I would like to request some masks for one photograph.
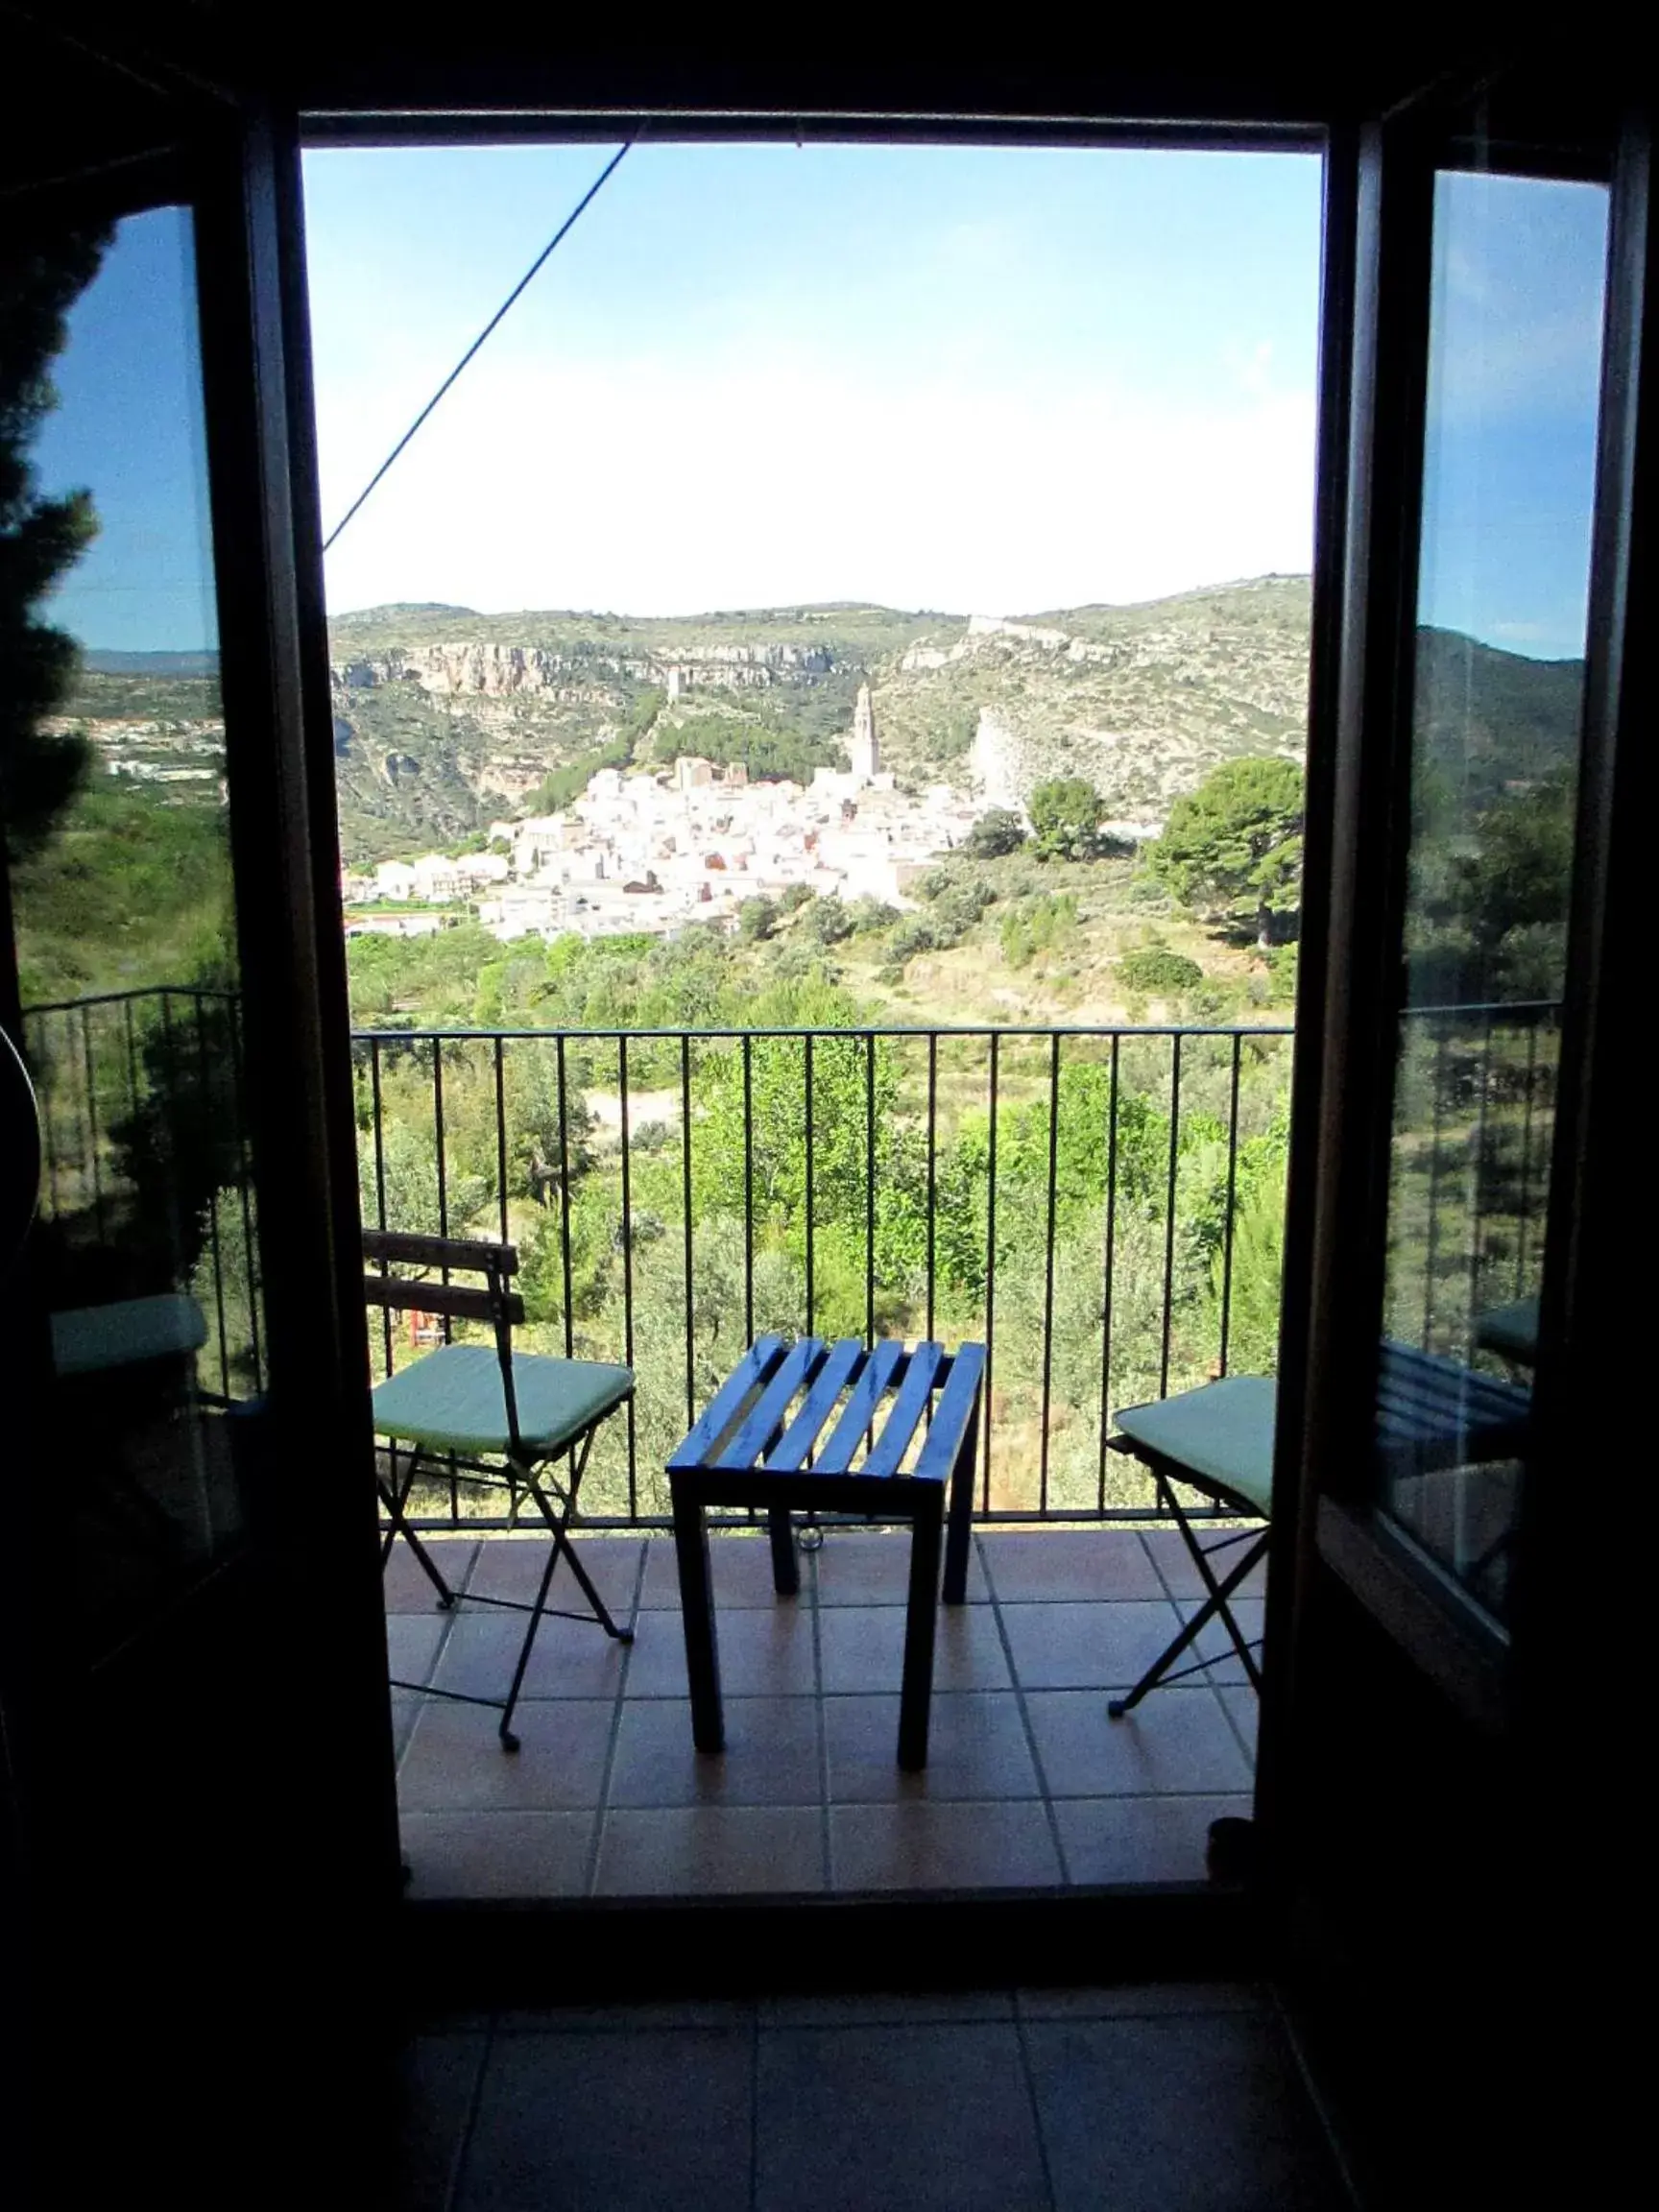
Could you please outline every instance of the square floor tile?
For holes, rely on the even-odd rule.
[[[715,1609],[716,1636],[723,1694],[729,1695],[811,1695],[817,1683],[812,1609],[807,1601],[783,1599],[762,1608]],[[683,1620],[678,1611],[657,1610],[640,1614],[626,1687],[627,1697],[685,1697],[687,1694]]]
[[[761,2212],[842,2212],[849,2207],[904,2207],[906,2212],[950,2207],[951,2212],[1037,2212],[1050,2201],[1016,2029],[1005,2023],[939,2027],[872,2027],[853,2035],[833,2029],[762,2030],[757,2048],[756,2198]]]
[[[824,1607],[818,1614],[824,1682],[826,1693],[897,1693],[902,1682],[906,1613],[902,1607]],[[1006,1689],[1009,1685],[1007,1663],[993,1609],[980,1603],[940,1607],[937,1618],[933,1679],[935,1690]]]
[[[543,1532],[518,1537],[483,1538],[467,1587],[469,1597],[486,1596],[526,1603],[534,1598],[551,1551],[550,1538]],[[572,1551],[620,1626],[625,1624],[633,1607],[638,1576],[640,1539],[588,1536],[572,1541]],[[578,1610],[587,1603],[565,1559],[560,1562],[549,1588],[548,1603]]]
[[[628,1896],[655,1895],[792,1894],[820,1891],[824,1887],[822,1814],[818,1808],[745,1807],[701,1804],[682,1808],[613,1811],[606,1815],[594,1893]]]
[[[388,1613],[430,1613],[437,1605],[437,1592],[407,1542],[399,1537],[395,1543],[383,1570],[384,1605]],[[421,1538],[422,1545],[452,1590],[464,1588],[476,1546],[475,1539]]]
[[[1015,1604],[1000,1610],[1020,1682],[1027,1689],[1130,1687],[1176,1633],[1180,1621],[1174,1607],[1165,1601],[1123,1600],[1101,1603]]]
[[[622,2037],[568,2032],[498,2037],[492,2046],[456,2200],[458,2212],[530,2212],[531,2207],[738,2207],[749,2203],[752,2158],[753,2036],[749,2030],[638,2030]]]
[[[1054,1810],[1070,1882],[1087,1886],[1156,1882],[1195,1883],[1207,1880],[1206,1850],[1209,1824],[1219,1816],[1250,1816],[1253,1802],[1248,1795],[1214,1796],[1111,1797],[1057,1801]]]
[[[831,1807],[830,1816],[833,1885],[837,1891],[1053,1887],[1063,1879],[1046,1815],[1042,1804],[1030,1800],[976,1803],[913,1802]]]
[[[912,1536],[907,1526],[874,1532],[833,1527],[827,1531],[816,1560],[819,1605],[903,1605],[907,1599]],[[976,1544],[970,1547],[967,1590],[968,1601],[982,1601],[990,1595]]]
[[[1027,1707],[1046,1787],[1054,1796],[1098,1796],[1133,1793],[1231,1793],[1250,1790],[1251,1771],[1216,1694],[1209,1689],[1158,1688],[1131,1713],[1117,1720],[1108,1717],[1106,1695],[1096,1691],[1028,1693]]]
[[[458,1617],[453,1614],[435,1611],[429,1614],[389,1614],[386,1624],[390,1679],[395,1683],[424,1683],[428,1678],[440,1648]]]
[[[767,1608],[781,1601],[774,1587],[770,1547],[763,1526],[757,1534],[710,1535],[711,1573],[717,1608]],[[679,1608],[680,1593],[675,1547],[671,1536],[661,1535],[649,1538],[641,1604],[650,1608]],[[813,1561],[810,1553],[798,1553],[803,1597],[810,1593]]]
[[[914,1798],[979,1800],[1037,1796],[1039,1785],[1017,1698],[1012,1692],[994,1693],[935,1693],[931,1700],[927,1767],[919,1773],[904,1772],[896,1762],[900,1701],[898,1695],[848,1695],[826,1698],[824,1707],[831,1802],[893,1802]]]
[[[992,1586],[999,1602],[1155,1599],[1166,1595],[1159,1576],[1136,1531],[1117,1529],[990,1533],[981,1539]]]
[[[398,1805],[408,1811],[573,1809],[599,1805],[613,1725],[613,1706],[600,1700],[521,1700],[512,1723],[521,1747],[516,1753],[503,1750],[498,1734],[500,1716],[493,1708],[429,1698],[425,1701],[398,1771]]]
[[[1211,2212],[1332,2212],[1348,2201],[1281,2026],[1271,2015],[1238,2012],[1177,2017],[1032,2023],[1024,2032],[1058,2212],[1133,2205],[1137,2212],[1175,2212],[1200,2206]]]
[[[1204,1586],[1179,1531],[1171,1527],[1142,1530],[1142,1539],[1171,1595],[1182,1600],[1205,1596]],[[1205,1551],[1245,1527],[1249,1532],[1242,1544],[1229,1544],[1209,1562],[1217,1578],[1221,1580],[1261,1530],[1259,1525],[1224,1524],[1210,1527],[1195,1524],[1194,1532]],[[1266,1560],[1264,1555],[1238,1588],[1238,1597],[1262,1597],[1265,1591]]]
[[[721,1754],[700,1754],[693,1745],[689,1702],[682,1699],[625,1700],[608,1798],[612,1806],[681,1806],[701,1803],[742,1805],[817,1805],[823,1793],[816,1701],[804,1697],[728,1697],[723,1700],[726,1746]]]
[[[412,1874],[408,1894],[415,1899],[452,1897],[528,1899],[583,1894],[596,1815],[590,1812],[411,1812],[399,1815],[403,1853]]]
[[[539,1626],[521,1695],[526,1697],[615,1697],[622,1684],[625,1655],[633,1648],[607,1635],[597,1623],[548,1617]],[[506,1698],[526,1627],[526,1617],[489,1609],[468,1613],[464,1609],[456,1619],[431,1679],[435,1686],[473,1696]]]

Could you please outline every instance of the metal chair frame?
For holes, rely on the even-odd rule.
[[[376,1230],[363,1232],[364,1256],[382,1269],[365,1278],[365,1299],[373,1306],[489,1322],[493,1330],[508,1427],[505,1476],[475,1464],[464,1479],[508,1488],[515,1523],[526,1498],[533,1500],[548,1528],[551,1544],[535,1599],[528,1601],[469,1592],[467,1601],[524,1613],[529,1619],[505,1699],[395,1679],[391,1686],[502,1711],[498,1733],[505,1751],[520,1748],[511,1724],[542,1618],[590,1619],[618,1643],[632,1643],[635,1630],[617,1625],[569,1542],[568,1530],[597,1431],[634,1395],[626,1390],[551,1453],[539,1456],[526,1448],[520,1432],[511,1329],[525,1319],[522,1298],[509,1286],[518,1263],[516,1246],[480,1240],[437,1238]],[[382,1569],[401,1535],[434,1588],[440,1609],[452,1610],[458,1598],[410,1521],[407,1505],[421,1463],[435,1454],[416,1441],[399,1479],[395,1450],[390,1479],[377,1471],[376,1483],[388,1523],[381,1550]],[[547,1605],[545,1599],[562,1557],[588,1601],[585,1613]],[[440,1283],[385,1272],[393,1262],[444,1270]],[[449,1283],[449,1272],[482,1274],[483,1289]],[[548,1472],[563,1459],[570,1463],[564,1484]]]

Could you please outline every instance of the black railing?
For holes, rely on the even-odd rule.
[[[55,1306],[79,1306],[180,1287],[197,1297],[209,1325],[204,1382],[227,1399],[255,1394],[263,1387],[265,1362],[256,1253],[256,1217],[243,1108],[244,1068],[240,1004],[235,993],[198,987],[160,986],[35,1006],[23,1013],[23,1042],[41,1112],[43,1166],[40,1204],[47,1293]]]
[[[595,1520],[654,1527],[666,1519],[664,1458],[756,1332],[983,1340],[989,1357],[978,1509],[996,1520],[1142,1517],[1156,1507],[1138,1467],[1108,1449],[1115,1408],[1274,1358],[1290,1062],[1288,1027],[1032,1028],[357,1030],[363,1215],[380,1227],[453,1235],[488,1229],[519,1244],[532,1345],[629,1363],[640,1380],[626,1430],[595,1455],[584,1498]],[[455,1470],[421,1500],[425,1518],[472,1520]],[[399,1356],[399,1332],[389,1313],[379,1323],[378,1363],[389,1373]]]
[[[1559,1063],[1561,1007],[1558,1000],[1411,1006],[1404,1017],[1395,1089],[1385,1326],[1393,1338],[1461,1358],[1473,1356],[1481,1312],[1536,1291],[1541,1278]]]

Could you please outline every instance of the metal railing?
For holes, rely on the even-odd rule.
[[[1561,1002],[1541,1000],[1412,1006],[1404,1010],[1396,1072],[1385,1310],[1389,1335],[1428,1350],[1468,1358],[1477,1347],[1481,1311],[1536,1291],[1541,1277],[1559,1069]]]
[[[156,986],[28,1007],[23,1014],[23,1046],[41,1110],[43,1166],[39,1212],[48,1233],[45,1280],[53,1304],[83,1305],[166,1288],[185,1288],[201,1303],[209,1327],[205,1382],[227,1399],[258,1394],[265,1369],[253,1185],[246,1131],[241,1008],[234,992],[191,986]]]
[[[1109,1446],[1115,1409],[1225,1372],[1239,1359],[1258,1369],[1273,1360],[1290,1060],[1289,1027],[689,1029],[368,1029],[354,1031],[364,1218],[385,1229],[496,1235],[519,1244],[532,1346],[629,1364],[639,1387],[606,1465],[597,1448],[584,1498],[589,1520],[648,1527],[666,1521],[666,1453],[757,1333],[983,1340],[989,1357],[977,1507],[993,1521],[1142,1518],[1156,1510],[1150,1481]],[[455,1471],[422,1494],[422,1520],[476,1524]],[[378,1364],[390,1373],[401,1353],[391,1315],[379,1321]]]

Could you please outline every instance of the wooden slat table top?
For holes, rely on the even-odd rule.
[[[667,1464],[669,1474],[687,1474],[839,1477],[852,1481],[948,1481],[975,1407],[984,1366],[984,1347],[967,1344],[953,1354],[932,1341],[911,1348],[886,1338],[868,1349],[856,1338],[832,1342],[807,1337],[788,1346],[779,1335],[757,1338]],[[900,1472],[929,1412],[931,1420],[910,1473]],[[859,1467],[852,1465],[867,1436],[870,1446]]]
[[[1377,1419],[1378,1441],[1385,1452],[1444,1462],[1448,1454],[1466,1452],[1471,1458],[1504,1456],[1521,1446],[1530,1411],[1530,1393],[1525,1386],[1480,1373],[1453,1358],[1384,1339],[1379,1369]]]

